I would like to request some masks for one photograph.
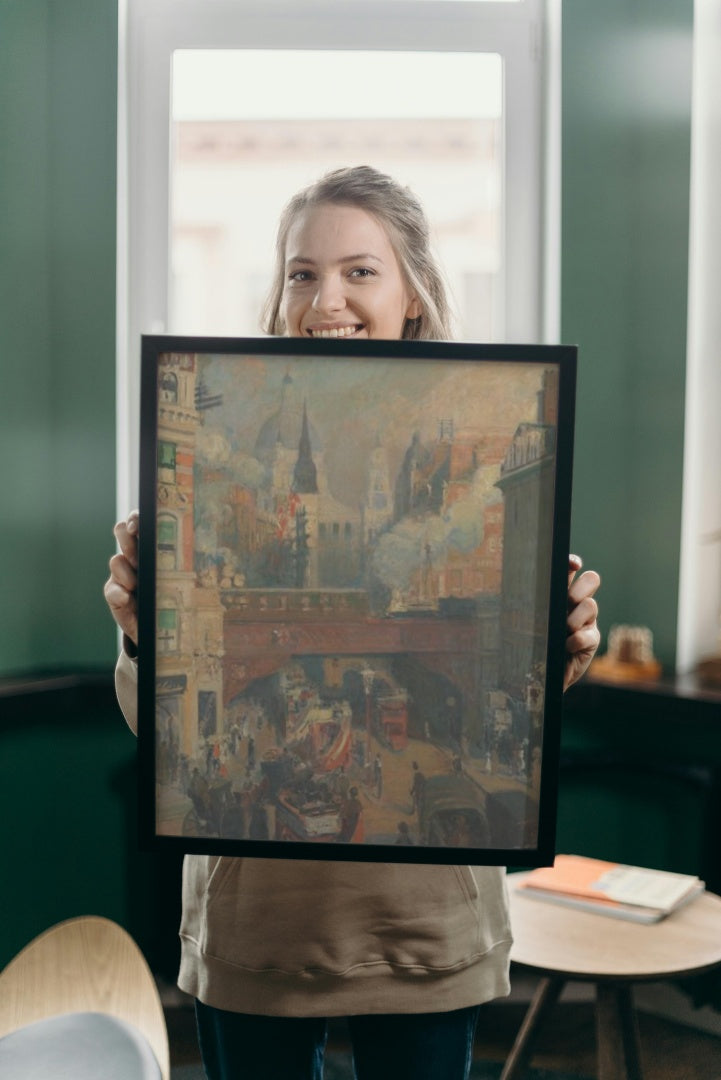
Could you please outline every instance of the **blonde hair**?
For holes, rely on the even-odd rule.
[[[442,274],[430,250],[429,226],[423,207],[411,190],[370,166],[355,166],[332,171],[294,196],[286,206],[280,218],[276,242],[276,257],[273,283],[263,311],[262,329],[267,333],[280,336],[287,332],[281,312],[285,280],[286,245],[289,231],[298,216],[308,208],[328,203],[358,207],[373,215],[386,229],[405,280],[420,302],[421,313],[417,318],[406,319],[401,338],[417,340],[448,340],[452,337],[450,308]]]

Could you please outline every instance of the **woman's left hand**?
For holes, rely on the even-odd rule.
[[[586,571],[576,578],[583,565],[581,558],[575,555],[570,555],[568,577],[568,608],[566,650],[567,654],[563,687],[564,691],[580,679],[590,665],[600,642],[600,633],[597,626],[598,607],[594,596],[601,583],[600,576],[594,571]]]

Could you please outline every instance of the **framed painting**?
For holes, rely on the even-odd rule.
[[[146,847],[231,855],[404,862],[540,865],[553,861],[565,630],[576,353],[571,347],[290,339],[144,337],[142,341],[139,710],[142,841]]]

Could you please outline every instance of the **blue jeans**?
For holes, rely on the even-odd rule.
[[[291,1018],[248,1015],[215,1009],[196,1000],[196,1014],[201,1053],[208,1080],[321,1080],[328,1025],[326,1018]],[[445,1013],[352,1016],[348,1018],[356,1080],[467,1080],[471,1065],[474,1034],[480,1008],[477,1006]]]

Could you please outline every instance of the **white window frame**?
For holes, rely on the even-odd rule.
[[[138,502],[139,362],[141,333],[165,333],[168,319],[171,62],[175,49],[331,49],[498,52],[504,59],[504,111],[506,135],[504,169],[505,325],[503,341],[557,341],[559,321],[560,241],[559,183],[560,169],[560,79],[559,74],[560,0],[368,0],[294,0],[119,0],[117,355],[117,513],[122,517]]]

